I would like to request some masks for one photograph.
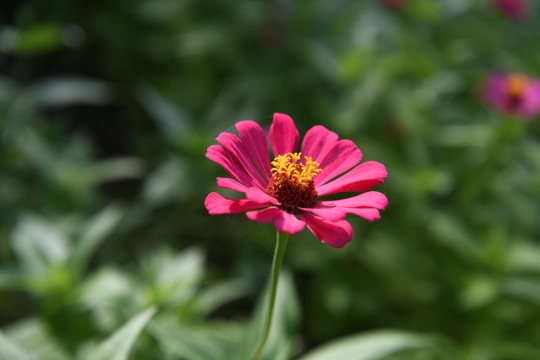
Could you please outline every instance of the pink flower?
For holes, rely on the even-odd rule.
[[[224,132],[216,138],[221,145],[213,145],[208,148],[206,156],[223,167],[233,178],[217,178],[218,186],[244,193],[246,198],[231,200],[223,197],[215,192],[210,193],[205,200],[205,206],[211,215],[246,212],[247,217],[260,223],[272,222],[279,233],[296,234],[306,226],[321,241],[335,248],[341,248],[352,239],[352,226],[344,219],[347,213],[355,214],[370,221],[380,218],[379,210],[384,209],[388,203],[387,198],[382,193],[367,190],[378,184],[382,184],[388,175],[384,165],[373,161],[361,163],[362,153],[351,140],[339,140],[336,134],[319,125],[309,129],[303,140],[300,153],[295,153],[299,140],[299,133],[291,117],[275,112],[270,131],[270,142],[275,158],[270,163],[269,150],[265,133],[259,125],[252,121],[241,121],[235,125],[240,137]],[[325,200],[318,198],[343,192],[361,192],[356,196],[335,200]]]
[[[503,74],[495,73],[489,75],[484,85],[484,99],[492,106],[503,113],[518,116],[524,119],[537,115],[540,111],[540,81],[520,73]]]
[[[499,9],[501,11],[511,18],[518,20],[524,19],[528,10],[527,3],[523,0],[493,0],[495,4]]]

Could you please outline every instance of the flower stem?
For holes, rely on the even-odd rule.
[[[288,233],[281,233],[277,232],[277,238],[272,265],[270,283],[270,287],[268,295],[268,300],[266,306],[266,312],[263,331],[255,349],[249,360],[256,360],[260,354],[264,346],[269,335],[275,302],[278,284],[281,265],[287,243],[288,237]]]

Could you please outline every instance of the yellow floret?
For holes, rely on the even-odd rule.
[[[305,164],[298,163],[301,158],[301,153],[288,153],[283,155],[278,155],[272,162],[273,167],[271,172],[278,174],[286,174],[288,178],[295,179],[299,184],[312,182],[312,177],[316,175],[323,170],[318,168],[320,163],[313,161],[311,157],[304,156]]]

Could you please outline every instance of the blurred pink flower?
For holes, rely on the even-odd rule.
[[[368,190],[378,184],[382,184],[387,176],[386,166],[374,161],[361,163],[362,153],[351,140],[338,140],[338,135],[319,125],[313,127],[306,133],[301,146],[301,153],[295,153],[299,140],[299,133],[292,118],[285,114],[275,113],[270,130],[270,142],[275,158],[270,162],[269,149],[265,133],[257,123],[247,120],[235,124],[240,137],[224,132],[216,138],[221,145],[213,145],[208,148],[206,156],[224,168],[233,178],[217,178],[218,186],[244,193],[246,198],[230,200],[213,191],[206,197],[205,206],[210,214],[240,213],[245,211],[248,218],[262,223],[273,222],[276,229],[281,233],[296,234],[306,226],[320,240],[335,248],[341,248],[352,239],[352,227],[345,219],[347,212],[371,221],[380,218],[379,210],[385,209],[389,201],[382,193]],[[320,200],[319,196],[338,194],[344,192],[361,192],[357,195],[337,200]]]
[[[508,16],[514,19],[519,20],[523,19],[526,16],[528,9],[527,3],[523,0],[492,0],[499,9],[501,11]]]
[[[492,106],[503,113],[514,115],[527,119],[540,113],[540,80],[518,73],[505,74],[495,73],[489,75],[484,85],[484,99]]]

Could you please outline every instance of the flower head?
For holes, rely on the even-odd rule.
[[[493,0],[494,4],[499,8],[499,10],[509,17],[516,20],[520,20],[524,19],[528,11],[527,3],[523,0]]]
[[[520,73],[500,74],[496,73],[488,76],[484,86],[484,98],[489,104],[503,113],[517,116],[526,119],[536,115],[540,112],[540,81],[536,79]]]
[[[218,186],[246,194],[244,199],[227,199],[215,192],[210,193],[205,200],[205,206],[210,214],[220,214],[245,212],[249,219],[264,223],[272,221],[278,232],[294,235],[306,226],[321,241],[337,248],[341,248],[352,239],[352,227],[345,219],[347,213],[358,215],[370,221],[380,218],[379,210],[384,209],[388,203],[387,198],[381,192],[369,191],[373,186],[383,183],[388,174],[383,164],[372,161],[361,163],[362,153],[351,140],[338,140],[338,135],[321,126],[316,126],[307,131],[301,145],[301,152],[296,152],[299,140],[299,133],[292,119],[288,115],[276,113],[270,129],[270,142],[275,158],[271,162],[265,133],[259,125],[252,121],[242,121],[236,124],[239,137],[229,133],[221,133],[216,140],[222,145],[213,145],[208,148],[206,156],[223,167],[233,178],[217,178]],[[344,193],[361,192],[355,196],[334,200],[325,200],[323,196]]]

